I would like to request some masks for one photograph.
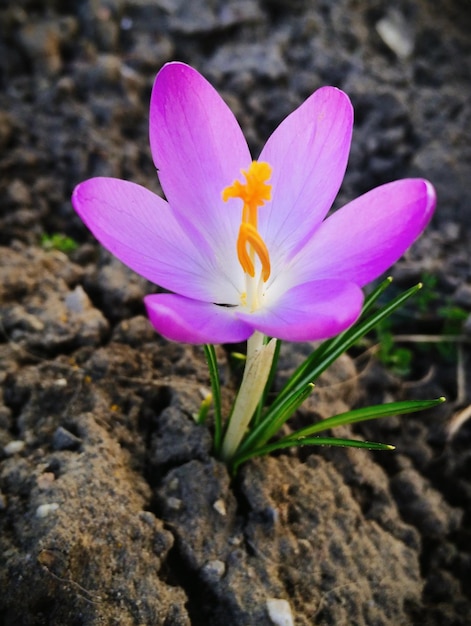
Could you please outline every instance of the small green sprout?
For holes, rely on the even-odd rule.
[[[468,311],[452,303],[448,297],[445,301],[437,288],[438,279],[435,275],[424,273],[421,282],[422,288],[417,292],[412,305],[394,313],[391,317],[383,319],[373,330],[371,336],[364,345],[371,348],[373,343],[376,347],[375,354],[380,362],[394,373],[400,376],[408,376],[412,370],[414,351],[404,344],[414,345],[419,348],[422,354],[426,353],[432,357],[437,355],[450,361],[457,361],[457,347],[464,322],[468,316]],[[412,320],[416,325],[426,321],[436,323],[438,331],[434,334],[426,333],[405,333],[403,329],[405,320]]]
[[[50,235],[45,233],[41,237],[41,245],[43,249],[48,250],[58,250],[65,253],[72,252],[78,248],[78,243],[72,238],[63,234],[58,233],[54,233]]]

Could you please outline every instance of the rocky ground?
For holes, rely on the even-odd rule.
[[[5,626],[99,626],[397,625],[464,626],[471,623],[471,392],[471,263],[470,259],[471,207],[467,190],[470,168],[471,1],[467,0],[402,0],[393,4],[379,0],[81,0],[72,2],[22,0],[0,3],[0,623]],[[295,420],[304,424],[358,404],[445,395],[449,401],[432,412],[363,425],[354,435],[396,444],[393,454],[334,449],[292,451],[247,463],[234,480],[211,455],[210,427],[198,427],[192,418],[209,383],[201,348],[169,344],[155,334],[144,316],[142,297],[156,289],[114,260],[97,245],[70,207],[73,186],[90,175],[116,175],[159,190],[147,140],[148,100],[154,76],[163,63],[174,58],[191,63],[211,80],[235,111],[255,154],[274,127],[319,85],[334,84],[349,92],[355,108],[356,122],[349,169],[337,205],[383,182],[406,176],[426,176],[436,185],[440,203],[430,229],[393,271],[399,288],[424,280],[424,295],[388,328],[333,367]],[[227,401],[231,398],[233,380],[226,350],[218,350]],[[280,377],[296,363],[307,346],[285,346]]]

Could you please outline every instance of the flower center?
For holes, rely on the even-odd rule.
[[[237,252],[239,261],[245,273],[253,279],[255,275],[255,254],[261,262],[261,277],[264,283],[268,280],[271,270],[269,253],[266,245],[257,229],[257,216],[258,208],[264,205],[266,201],[271,200],[271,185],[267,184],[272,172],[272,168],[268,163],[253,161],[247,170],[241,170],[246,182],[242,183],[238,180],[223,190],[222,195],[223,200],[226,201],[231,198],[240,198],[243,202],[242,217],[237,242]]]

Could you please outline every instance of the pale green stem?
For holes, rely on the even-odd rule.
[[[276,343],[276,339],[272,339],[268,344],[264,344],[264,335],[256,331],[249,339],[247,343],[247,357],[241,386],[234,404],[227,431],[222,446],[221,457],[227,463],[235,454],[261,398],[267,382],[273,360]]]

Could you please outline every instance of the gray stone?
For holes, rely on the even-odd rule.
[[[64,427],[60,426],[56,430],[53,435],[53,450],[77,450],[80,448],[82,441],[79,437],[76,436]]]

